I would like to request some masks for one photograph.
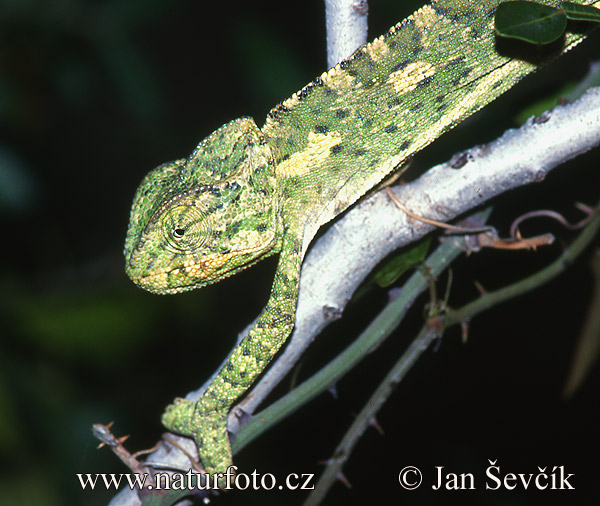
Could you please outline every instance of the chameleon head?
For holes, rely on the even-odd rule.
[[[270,152],[252,119],[242,118],[226,125],[204,140],[187,160],[180,160],[162,165],[150,172],[142,182],[135,196],[124,250],[127,274],[137,285],[154,293],[175,293],[207,285],[230,275],[274,252],[277,244],[278,211],[274,191],[275,182]]]

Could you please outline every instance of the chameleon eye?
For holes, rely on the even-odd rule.
[[[203,245],[208,235],[209,227],[207,221],[207,216],[203,213],[201,209],[193,205],[178,205],[168,210],[165,214],[162,221],[162,227],[164,236],[170,249],[179,252],[188,252],[195,251]]]

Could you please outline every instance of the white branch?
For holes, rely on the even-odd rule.
[[[349,56],[359,47],[367,42],[368,23],[367,22],[368,4],[367,0],[325,0],[327,41],[327,63],[328,67],[332,67],[345,58]]]

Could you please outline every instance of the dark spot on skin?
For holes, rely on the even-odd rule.
[[[460,85],[461,81],[462,81],[460,77],[456,77],[451,83],[452,85],[456,87]]]
[[[372,119],[368,119],[364,121],[363,126],[364,128],[369,129],[373,126],[373,121]]]
[[[337,119],[342,119],[346,118],[349,114],[349,111],[346,109],[339,109],[335,111],[335,115]]]
[[[257,231],[261,233],[266,231],[267,229],[267,225],[265,224],[260,224],[256,226],[256,231]]]
[[[417,85],[417,89],[427,87],[433,80],[432,75],[421,80]]]
[[[365,53],[360,48],[354,52],[352,56],[352,57],[354,60],[358,60],[364,57],[365,55]]]
[[[396,132],[398,130],[397,126],[393,124],[390,124],[385,127],[384,131],[389,134]]]
[[[229,371],[233,371],[235,367],[233,366],[235,365],[230,362],[229,361],[226,365],[226,370]]]
[[[399,147],[400,150],[402,151],[408,149],[410,145],[410,142],[408,141],[404,141]]]
[[[471,67],[465,67],[462,71],[461,69],[460,75],[464,78],[468,77],[468,76],[473,70],[473,68]]]
[[[339,64],[341,69],[347,69],[349,67],[350,63],[350,61],[346,59],[347,60],[342,60]]]
[[[408,66],[411,62],[411,60],[410,59],[406,59],[400,62],[391,69],[393,73],[394,72],[400,70],[402,70]]]
[[[398,97],[397,96],[393,98],[388,102],[388,108],[390,109],[400,105],[402,102],[402,100]]]
[[[334,146],[331,149],[331,153],[336,154],[340,153],[342,151],[343,147],[339,144]]]
[[[244,347],[246,348],[243,348],[242,353],[243,356],[249,356],[251,355],[250,351],[248,347]]]
[[[353,77],[354,77],[358,76],[358,72],[355,70],[348,70],[348,74]]]
[[[422,34],[420,30],[416,30],[413,35],[412,40],[414,45],[420,46],[421,44],[422,38]]]
[[[337,92],[334,90],[328,87],[325,87],[324,90],[325,95],[329,97],[337,95]]]
[[[354,154],[358,157],[360,157],[366,154],[366,150],[363,148],[357,148],[354,152]]]
[[[287,107],[280,103],[273,110],[268,113],[268,116],[272,119],[276,119],[280,116],[279,115],[288,111]]]
[[[418,102],[411,106],[409,110],[412,112],[416,112],[422,108],[423,106],[423,102]]]
[[[443,94],[437,95],[435,99],[436,103],[441,103],[445,99],[445,95]]]
[[[500,80],[495,82],[492,86],[492,89],[496,89],[502,85],[503,84],[503,80],[501,78]]]
[[[322,81],[321,77],[316,77],[314,81],[315,85],[317,86],[321,86],[323,85],[323,81]]]
[[[324,125],[315,125],[314,129],[315,131],[315,132],[323,134],[327,133],[328,129],[328,127]]]
[[[413,49],[413,56],[417,56],[423,49],[423,47],[419,44],[420,45],[416,45]]]
[[[312,89],[313,88],[309,85],[308,85],[300,91],[297,95],[300,100],[304,99]]]
[[[388,45],[390,49],[394,50],[397,46],[397,45],[396,41],[390,41]]]
[[[448,62],[448,65],[454,65],[463,63],[465,60],[465,56],[463,55],[453,59]]]
[[[440,113],[444,112],[447,108],[447,104],[442,104],[438,106],[436,110],[439,114]]]

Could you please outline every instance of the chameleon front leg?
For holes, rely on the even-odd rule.
[[[301,240],[288,234],[285,238],[269,300],[258,320],[245,337],[233,351],[229,359],[209,385],[203,395],[196,403],[183,399],[178,399],[168,407],[162,417],[162,424],[171,431],[191,437],[195,440],[200,458],[207,473],[224,473],[232,463],[232,455],[227,430],[227,419],[229,410],[235,402],[254,382],[288,338],[294,326],[302,252]]]

